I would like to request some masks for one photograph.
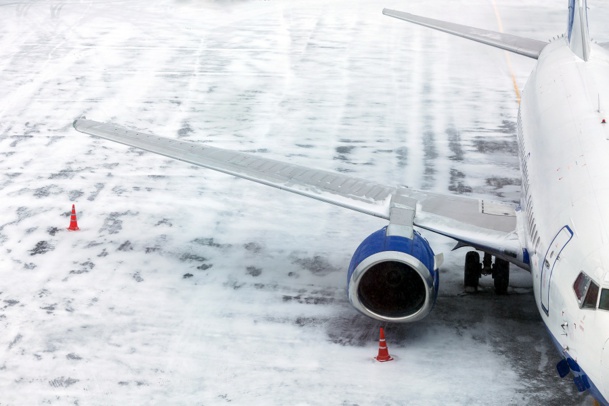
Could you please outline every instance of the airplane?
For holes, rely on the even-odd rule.
[[[259,157],[254,155],[161,137],[83,118],[75,120],[74,127],[78,131],[110,140],[388,220],[388,225],[371,234],[356,249],[347,271],[347,292],[351,304],[364,315],[383,322],[408,323],[419,321],[430,313],[437,298],[442,254],[436,255],[419,228],[457,240],[455,248],[472,247],[465,257],[464,286],[466,291],[475,292],[482,274],[492,274],[497,295],[507,293],[509,282],[509,265],[513,264],[531,272],[536,303],[542,319],[561,357],[556,367],[561,379],[570,374],[579,392],[588,392],[602,405],[609,405],[609,258],[609,126],[605,112],[609,104],[609,43],[599,44],[592,41],[589,34],[587,0],[569,0],[567,33],[547,42],[495,32],[385,9],[385,15],[459,36],[538,60],[523,90],[517,118],[517,139],[522,180],[520,205],[514,205],[459,195],[447,195],[398,186],[389,186],[345,175]]]

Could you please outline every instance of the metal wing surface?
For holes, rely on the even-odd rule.
[[[444,21],[419,16],[404,12],[388,9],[384,9],[383,14],[392,17],[434,29],[492,46],[525,56],[536,59],[547,44],[546,42],[493,31],[476,28]]]
[[[411,199],[416,203],[414,225],[455,239],[464,245],[470,245],[480,249],[485,248],[494,252],[518,252],[519,248],[515,235],[516,223],[514,207],[501,203],[461,196],[439,194],[402,187],[393,187],[333,172],[316,169],[205,145],[166,138],[127,129],[117,125],[78,118],[74,123],[75,130],[199,166],[211,169],[346,208],[389,220],[392,200],[397,195]]]

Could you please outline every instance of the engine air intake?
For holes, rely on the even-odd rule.
[[[353,306],[364,314],[377,320],[395,322],[412,322],[422,319],[431,311],[437,295],[438,285],[438,273],[435,268],[434,254],[426,240],[415,230],[412,239],[401,236],[387,236],[386,227],[369,236],[357,249],[351,261],[348,276],[349,299]]]

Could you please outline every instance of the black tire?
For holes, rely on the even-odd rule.
[[[464,274],[464,287],[466,291],[470,292],[474,292],[477,290],[481,273],[481,269],[480,256],[478,252],[474,251],[469,251],[466,255],[465,259]]]
[[[500,258],[496,258],[493,270],[494,285],[495,289],[495,293],[499,295],[503,295],[507,294],[509,283],[509,262]]]

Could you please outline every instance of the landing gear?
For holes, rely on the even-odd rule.
[[[503,295],[507,294],[507,291],[509,283],[509,262],[500,258],[496,258],[495,263],[492,269],[492,275],[494,279],[494,285],[496,294]]]
[[[465,261],[464,274],[464,287],[466,292],[471,293],[476,292],[478,287],[479,279],[481,276],[481,272],[482,268],[480,262],[480,257],[477,251],[469,251],[466,255]]]
[[[501,295],[507,294],[509,283],[509,262],[500,258],[495,258],[494,265],[492,262],[492,256],[485,252],[484,258],[481,264],[479,252],[471,251],[466,254],[464,272],[464,287],[466,292],[471,293],[476,292],[479,284],[479,280],[482,275],[492,275],[496,294]]]

